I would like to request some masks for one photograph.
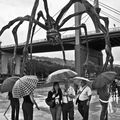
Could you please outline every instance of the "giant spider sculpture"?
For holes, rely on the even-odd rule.
[[[62,47],[63,54],[64,60],[65,62],[65,56],[63,44],[61,39],[61,35],[60,32],[71,30],[80,29],[82,26],[86,31],[86,27],[85,24],[81,24],[81,25],[75,27],[71,27],[63,28],[64,24],[70,19],[73,17],[80,15],[84,14],[82,13],[87,13],[91,18],[92,19],[94,24],[96,25],[94,26],[98,28],[104,33],[105,37],[105,48],[107,56],[106,58],[106,62],[103,68],[103,72],[105,70],[108,63],[109,61],[112,67],[113,61],[113,57],[111,51],[111,46],[109,38],[108,25],[108,19],[104,19],[104,18],[99,16],[99,15],[91,4],[86,0],[70,0],[63,8],[57,17],[56,20],[52,19],[54,18],[50,16],[48,6],[47,0],[43,0],[44,4],[44,8],[46,13],[46,17],[45,18],[42,12],[43,11],[39,11],[37,15],[37,19],[35,19],[36,11],[39,4],[39,0],[35,0],[35,2],[31,13],[31,17],[30,15],[27,15],[23,17],[18,17],[11,21],[5,26],[1,29],[0,34],[0,35],[7,29],[11,27],[14,23],[18,22],[18,23],[13,29],[13,34],[15,41],[16,46],[15,47],[14,51],[14,55],[13,59],[16,55],[16,49],[18,45],[18,42],[17,31],[19,27],[24,21],[28,21],[29,23],[27,37],[26,43],[23,50],[23,69],[25,64],[25,63],[27,59],[28,51],[28,45],[30,41],[30,37],[31,38],[31,42],[33,37],[36,25],[37,25],[47,31],[47,36],[46,34],[47,40],[47,41],[53,44],[55,44],[60,43]],[[63,16],[74,3],[77,3],[75,2],[79,2],[85,6],[86,10],[85,10],[82,12],[77,12],[68,16],[61,21],[61,20]],[[45,22],[45,24],[44,24],[39,21],[40,17],[42,17]],[[105,23],[105,26],[102,25],[100,21],[100,19],[103,19]],[[84,32],[86,33],[88,32]]]

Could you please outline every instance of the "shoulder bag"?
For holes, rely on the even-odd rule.
[[[79,97],[77,97],[76,102],[76,106],[79,102]],[[80,97],[80,95],[84,90],[87,86],[86,87],[85,86],[79,95]]]

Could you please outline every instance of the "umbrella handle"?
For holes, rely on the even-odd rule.
[[[6,120],[10,120],[6,117],[5,115]]]
[[[4,117],[5,116],[10,107],[11,104],[9,104],[9,105],[4,113]]]

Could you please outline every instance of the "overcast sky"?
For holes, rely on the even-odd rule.
[[[0,29],[5,25],[11,20],[19,16],[24,16],[29,14],[30,16],[32,8],[35,0],[0,0]],[[50,15],[53,16],[67,3],[68,3],[69,0],[48,0],[48,4],[50,12]],[[2,45],[6,45],[13,44],[14,42],[14,41],[11,30],[12,30],[12,28],[10,29],[5,31],[1,37],[0,36],[0,41],[2,41]],[[27,21],[26,23],[25,21],[23,25],[22,24],[18,31],[19,43],[24,42],[25,42],[27,33],[28,25]],[[116,9],[120,11],[120,0],[98,0],[101,2]],[[47,37],[46,36],[46,34],[44,30],[42,29],[40,29],[34,36],[34,40],[35,40]],[[91,23],[90,17],[89,19],[87,15],[86,19],[85,17],[82,22],[85,22],[87,25],[88,31],[94,30],[92,22]],[[120,15],[118,15],[106,9],[101,6],[100,6],[104,12],[106,12],[120,19]],[[110,26],[108,27],[112,28],[114,23],[117,26],[115,27],[120,27],[120,23],[116,22],[116,21],[109,18],[110,22]],[[119,49],[115,50],[113,50],[115,59],[117,61],[119,61],[120,57],[120,55],[118,55],[119,51]],[[66,55],[68,59],[74,59],[74,52],[68,51],[70,52],[66,52]],[[44,12],[44,16],[45,15],[43,3],[43,0],[39,0],[39,5],[38,10],[42,10]],[[74,12],[74,6],[72,6],[65,15],[64,17]],[[72,19],[64,26],[73,26],[74,24],[74,19]],[[43,53],[40,55],[45,56],[51,56],[51,54],[49,53]],[[53,53],[55,54],[52,54],[52,57],[58,57],[58,53]],[[70,32],[66,32],[63,34],[71,34]],[[60,52],[59,57],[63,55]],[[54,18],[55,18],[59,15],[57,14]],[[92,3],[91,0],[88,0],[88,1]],[[105,16],[102,14],[101,14],[101,15]],[[39,29],[38,27],[37,30]]]

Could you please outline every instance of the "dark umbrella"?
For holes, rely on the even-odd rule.
[[[12,90],[12,89],[15,83],[20,77],[16,76],[11,76],[13,77],[10,77],[4,80],[1,86],[1,91],[2,93],[7,92],[13,91]]]
[[[113,79],[114,80],[117,73],[113,71],[106,71],[108,72],[104,72],[97,76],[97,77],[93,83],[92,85],[94,89],[98,89],[103,87],[104,85],[112,83]]]

